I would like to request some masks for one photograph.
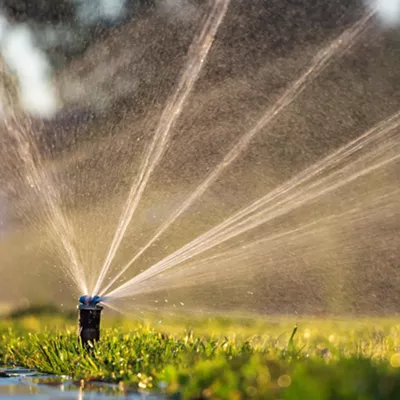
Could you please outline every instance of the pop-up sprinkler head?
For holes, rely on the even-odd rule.
[[[90,341],[91,344],[99,340],[100,336],[100,324],[101,312],[103,308],[99,303],[104,299],[98,296],[90,296],[86,295],[79,298],[79,333],[81,341],[83,346],[88,346]]]

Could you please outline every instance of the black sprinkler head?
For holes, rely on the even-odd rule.
[[[98,296],[82,296],[78,299],[80,303],[78,307],[79,311],[79,333],[82,344],[85,347],[89,345],[89,341],[92,345],[100,339],[100,326],[101,312],[104,307],[98,304],[103,300]]]

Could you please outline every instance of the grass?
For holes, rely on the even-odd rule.
[[[299,320],[297,327],[292,319],[263,321],[244,319],[238,320],[220,319],[216,320],[200,319],[191,322],[175,321],[157,323],[137,324],[128,320],[105,321],[101,341],[92,351],[86,351],[78,344],[75,322],[70,319],[54,315],[50,318],[43,315],[39,317],[24,315],[0,323],[0,363],[35,368],[43,372],[70,376],[77,379],[121,382],[130,389],[162,392],[185,399],[361,399],[400,399],[400,321],[386,319],[346,321]]]

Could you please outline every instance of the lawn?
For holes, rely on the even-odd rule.
[[[400,321],[393,319],[328,320],[307,318],[273,318],[266,320],[243,318],[194,319],[179,318],[139,322],[127,319],[104,319],[101,341],[92,350],[85,350],[78,344],[76,322],[70,317],[26,314],[0,322],[0,363],[35,368],[43,372],[70,376],[77,380],[97,380],[118,382],[134,390],[163,392],[186,399],[358,399],[400,399]]]

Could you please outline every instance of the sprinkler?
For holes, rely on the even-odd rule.
[[[100,337],[100,324],[101,312],[104,308],[99,303],[105,299],[99,296],[91,296],[87,295],[79,297],[79,333],[81,341],[83,346],[87,346],[90,345],[89,342],[93,345]]]

